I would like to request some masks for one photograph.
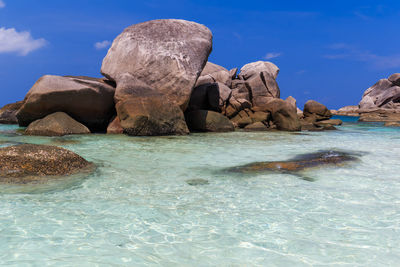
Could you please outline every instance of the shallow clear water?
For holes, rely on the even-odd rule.
[[[0,186],[0,266],[43,266],[47,265],[76,266],[133,266],[150,265],[179,266],[301,266],[318,265],[375,266],[394,266],[400,264],[400,128],[383,128],[378,124],[346,122],[339,131],[300,133],[240,132],[217,134],[197,134],[181,137],[161,137],[141,138],[99,135],[66,137],[62,138],[26,137],[15,134],[16,126],[0,126],[0,146],[26,142],[31,143],[60,145],[77,153],[98,165],[97,172],[87,177],[79,177],[65,183],[30,186]],[[278,173],[266,173],[254,175],[244,175],[229,173],[223,169],[258,161],[285,160],[299,154],[313,152],[325,149],[361,152],[360,160],[340,167],[326,167],[310,170],[301,174],[316,179],[312,183],[294,175]],[[209,184],[192,186],[186,182],[191,179],[206,179]]]

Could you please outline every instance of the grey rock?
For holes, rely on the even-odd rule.
[[[294,97],[290,96],[286,98],[285,101],[287,102],[295,108],[296,108],[297,111],[296,99]],[[301,109],[300,111],[302,112]]]
[[[103,75],[117,83],[117,92],[121,87],[129,89],[132,78],[135,84],[138,79],[151,88],[165,96],[165,100],[176,105],[180,106],[182,110],[185,110],[189,102],[192,89],[205,65],[212,48],[212,35],[209,29],[203,25],[193,22],[183,20],[171,19],[163,19],[149,21],[131,26],[127,28],[116,38],[103,61],[101,72]]]
[[[63,112],[57,112],[52,114],[48,115],[42,119],[37,120],[33,122],[29,125],[25,131],[25,134],[29,135],[48,136],[60,136],[74,134],[89,134],[90,130],[84,125],[80,123],[73,119],[67,114]]]
[[[273,79],[277,78],[279,72],[279,68],[274,64],[270,62],[260,61],[256,61],[258,62],[249,63],[243,66],[240,70],[239,77],[244,80],[246,80],[255,75],[257,75],[262,72],[268,73]]]
[[[387,79],[382,79],[372,86],[365,91],[363,95],[362,99],[359,104],[360,109],[388,108],[396,109],[400,107],[399,105],[400,101],[400,87],[395,85],[392,81],[396,81],[395,76],[397,75],[391,76],[391,81]]]

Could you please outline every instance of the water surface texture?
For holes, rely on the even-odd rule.
[[[86,177],[77,177],[62,183],[28,186],[0,185],[0,266],[137,266],[150,265],[179,266],[295,266],[325,265],[362,266],[392,266],[400,264],[400,128],[381,128],[382,124],[356,123],[350,121],[339,127],[340,131],[294,133],[270,132],[241,132],[214,134],[196,134],[180,137],[136,137],[99,135],[59,137],[28,137],[17,134],[15,126],[0,126],[0,147],[20,143],[54,144],[74,151],[97,165],[96,172]],[[333,150],[355,152],[359,160],[340,166],[325,166],[304,171],[302,175],[312,178],[312,183],[289,173],[270,172],[243,175],[224,171],[228,168],[264,161],[283,161],[305,153],[313,153],[322,150]]]

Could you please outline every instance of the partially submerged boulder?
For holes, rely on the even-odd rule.
[[[312,100],[308,100],[305,104],[304,106],[303,113],[305,120],[314,121],[318,121],[330,119],[333,116],[326,106],[316,101]]]
[[[61,136],[73,134],[89,134],[90,130],[84,125],[80,123],[73,119],[67,114],[63,112],[57,112],[47,116],[42,119],[37,120],[33,122],[29,125],[25,131],[25,134],[29,135],[48,136]]]
[[[17,119],[16,114],[24,102],[22,101],[20,101],[6,105],[0,109],[0,124],[18,124],[18,120]]]
[[[211,111],[205,110],[195,110],[197,111],[192,111],[185,114],[186,121],[190,131],[209,132],[225,132],[234,131],[234,127],[232,123],[228,118],[219,113]]]
[[[114,103],[114,97],[115,89],[110,82],[104,79],[99,79],[87,77],[74,77],[70,76],[66,77],[49,75],[45,75],[39,79],[29,91],[25,98],[25,102],[16,114],[20,126],[27,126],[34,121],[56,112],[64,112],[68,114],[77,121],[85,125],[94,131],[105,130],[111,117],[115,114]]]
[[[149,136],[172,135],[181,135],[189,133],[182,110],[177,106],[165,100],[163,96],[151,95],[153,96],[137,97],[131,97],[117,103],[116,107],[119,120],[124,133],[134,136]]]
[[[73,152],[59,147],[43,145],[24,144],[13,146],[0,148],[0,183],[25,183],[40,182],[60,176],[65,176],[88,171],[93,170],[94,165]]]
[[[271,115],[273,123],[275,124],[278,130],[291,131],[301,131],[301,126],[300,121],[297,115],[296,109],[289,103],[281,99],[272,99],[268,104],[267,108]]]
[[[139,80],[165,96],[164,102],[171,103],[180,107],[185,110],[189,102],[191,91],[206,63],[212,48],[212,35],[209,29],[203,25],[193,22],[183,20],[171,19],[163,19],[149,21],[133,25],[127,28],[116,38],[103,61],[101,72],[104,76],[117,83],[117,91],[123,87],[129,87],[132,81]]]

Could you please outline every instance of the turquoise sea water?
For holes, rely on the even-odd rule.
[[[0,186],[0,266],[141,266],[145,265],[188,266],[400,266],[400,128],[384,128],[378,123],[356,123],[349,119],[338,131],[293,133],[273,132],[201,134],[179,137],[137,137],[97,135],[56,138],[22,136],[15,133],[16,126],[0,126],[0,147],[17,143],[58,144],[77,153],[98,165],[96,172],[86,177],[75,177],[67,182],[32,186]],[[340,167],[325,167],[307,171],[303,174],[316,180],[312,183],[290,174],[274,173],[249,174],[245,175],[226,172],[226,168],[259,161],[285,160],[300,154],[329,149],[358,152],[360,160]],[[192,186],[186,182],[192,179],[205,179],[209,184]]]

